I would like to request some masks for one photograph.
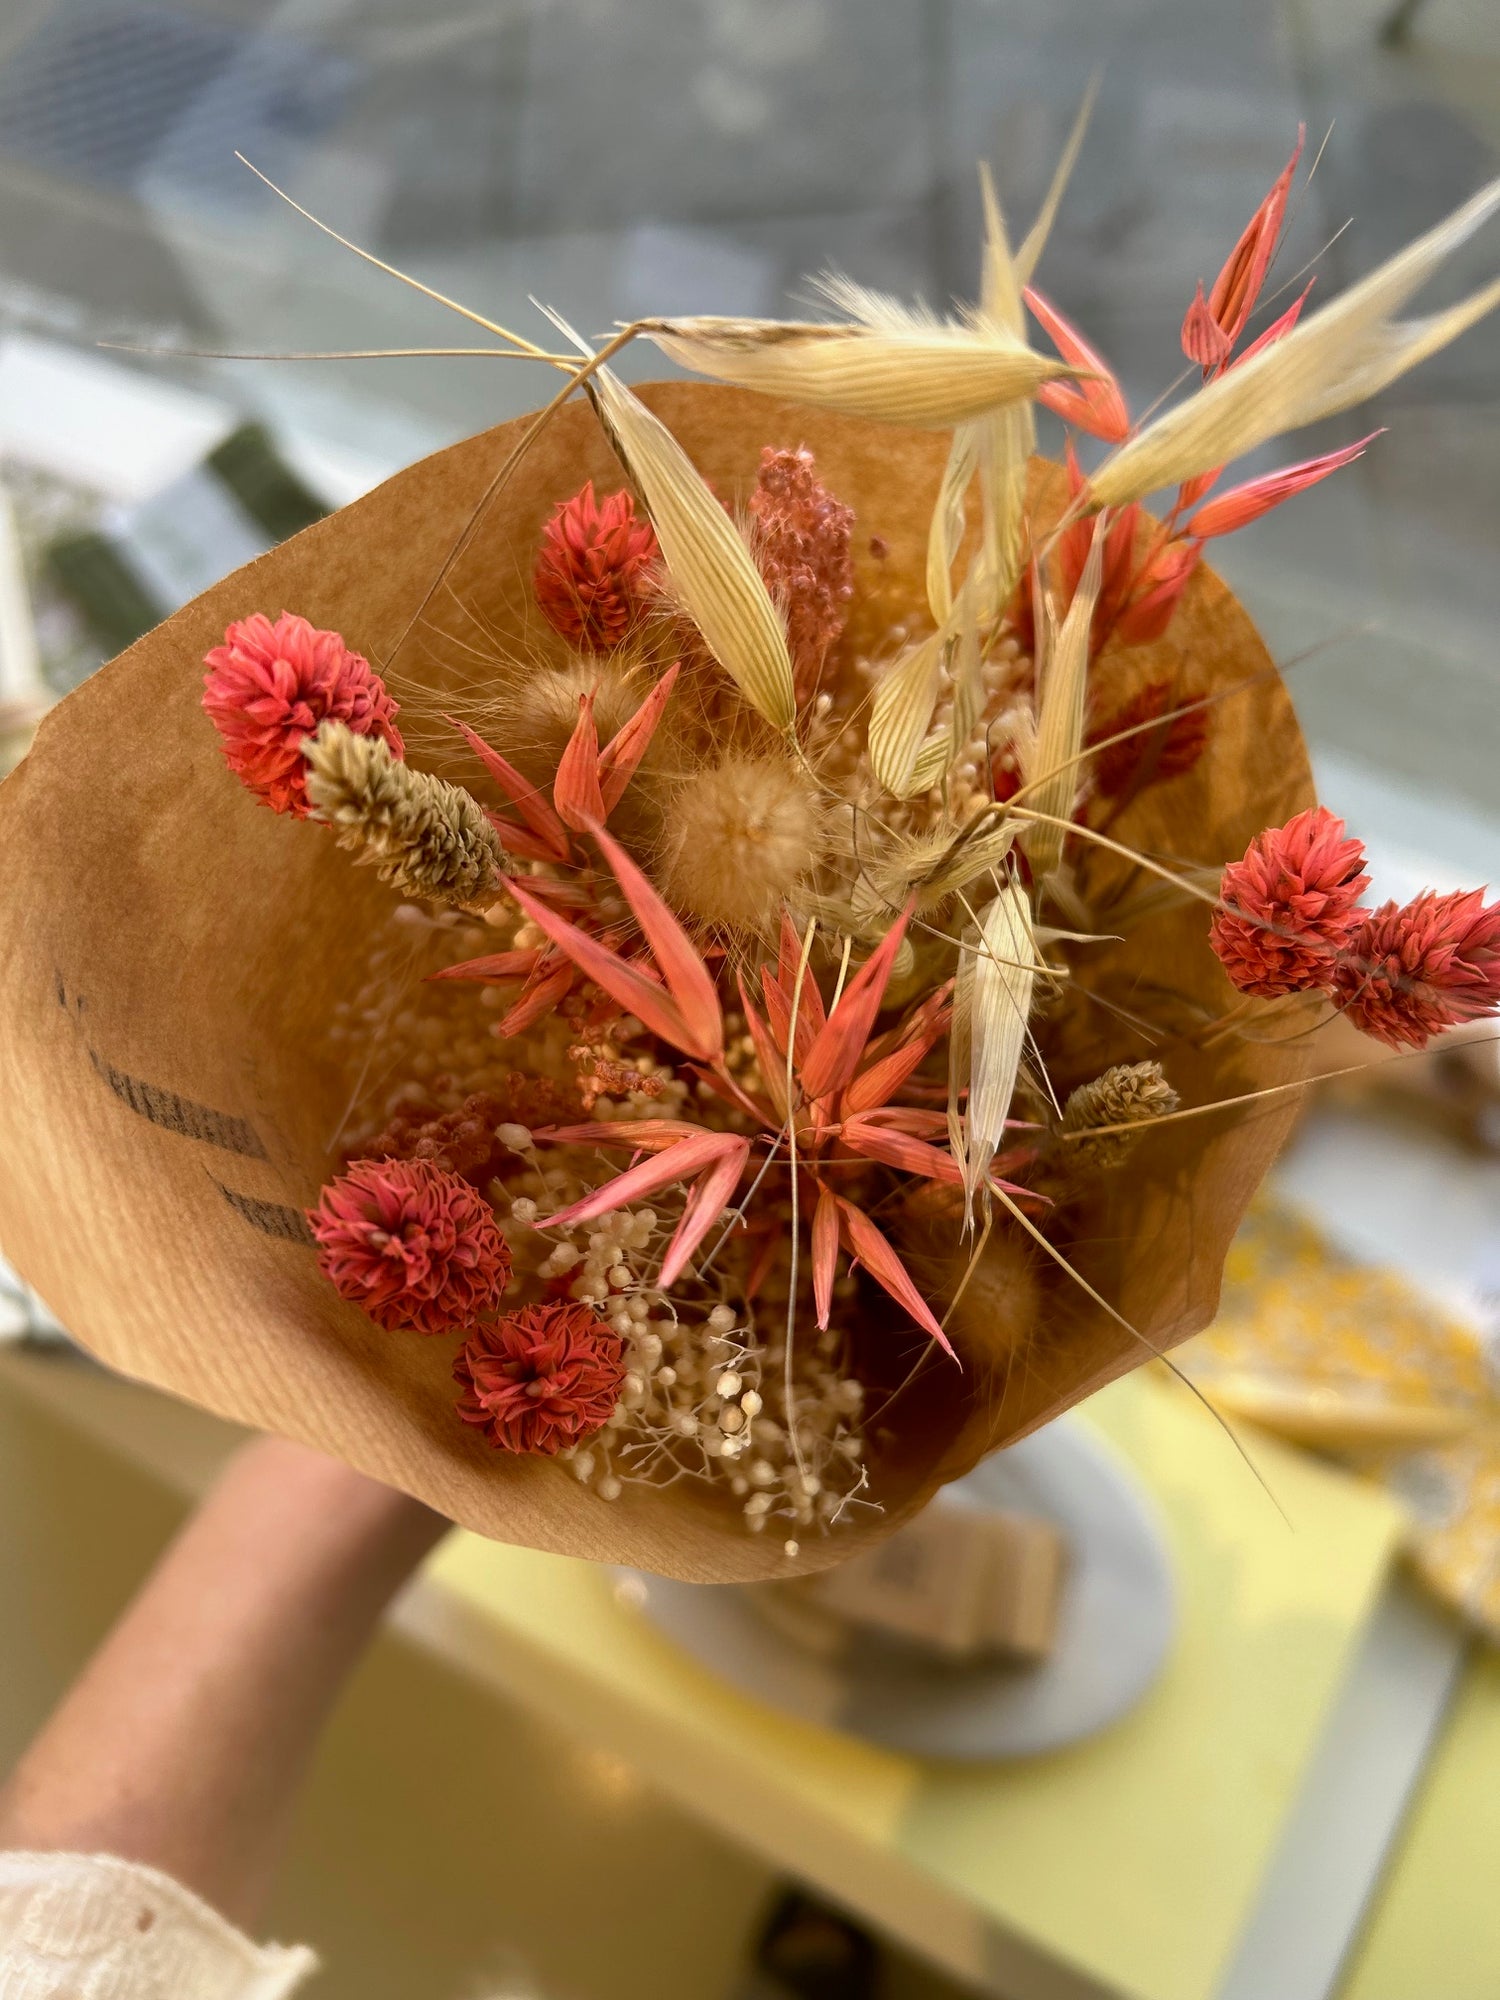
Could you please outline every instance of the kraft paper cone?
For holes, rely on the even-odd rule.
[[[389,922],[392,894],[317,829],[273,816],[229,776],[200,705],[203,655],[234,617],[296,609],[387,668],[415,760],[434,767],[444,695],[474,676],[474,624],[517,651],[538,636],[528,577],[538,535],[553,506],[591,477],[607,490],[623,482],[588,407],[567,406],[484,507],[486,493],[527,427],[522,418],[433,456],[224,581],[121,655],[50,714],[28,759],[0,790],[0,1245],[64,1323],[102,1361],[219,1413],[320,1447],[494,1538],[699,1580],[736,1581],[822,1568],[891,1531],[947,1479],[1147,1356],[1147,1348],[1065,1283],[1048,1280],[1022,1368],[985,1351],[985,1327],[967,1328],[968,1366],[930,1365],[870,1438],[873,1510],[787,1561],[779,1537],[747,1536],[736,1505],[685,1481],[603,1502],[558,1462],[499,1455],[453,1416],[452,1342],[382,1332],[320,1277],[302,1215],[328,1173],[352,1078],[328,1059],[327,1019],[362,979],[371,933]],[[1294,1115],[1288,1096],[1254,1117],[1226,1113],[1147,1136],[1131,1163],[1057,1218],[1056,1241],[1153,1347],[1171,1346],[1212,1317],[1227,1243]],[[1170,648],[1143,648],[1111,664],[1111,692],[1184,662],[1194,692],[1235,689],[1214,707],[1209,749],[1194,772],[1141,795],[1112,834],[1179,862],[1218,863],[1313,798],[1303,744],[1286,694],[1248,618],[1215,577],[1197,575],[1173,624]],[[668,383],[643,392],[726,501],[747,492],[764,443],[809,445],[829,486],[857,510],[858,589],[847,645],[868,650],[896,616],[921,607],[927,523],[947,449],[944,437],[864,424],[720,387]],[[1201,1049],[1200,1027],[1237,1000],[1206,946],[1206,910],[1176,906],[1135,925],[1126,941],[1074,957],[1097,1003],[1077,996],[1042,1032],[1060,1091],[1116,1061],[1157,1054],[1189,1104],[1280,1083],[1304,1073],[1306,1044],[1233,1037]],[[909,1327],[896,1364],[873,1320],[859,1367],[874,1385],[905,1373]],[[1110,1007],[1149,1012],[1162,1030],[1154,1047]],[[1107,899],[1110,866],[1089,858],[1083,879]]]

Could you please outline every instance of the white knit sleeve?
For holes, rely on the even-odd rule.
[[[108,1856],[0,1852],[0,2000],[203,2000],[286,2000],[316,1967],[315,1955],[304,1947],[258,1946],[192,1892],[154,1869]]]

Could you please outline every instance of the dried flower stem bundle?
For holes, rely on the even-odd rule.
[[[586,346],[559,403],[464,459],[455,499],[435,472],[385,554],[401,585],[369,605],[315,536],[271,559],[277,589],[338,619],[372,658],[390,660],[420,622],[421,658],[403,661],[404,727],[432,774],[409,767],[393,701],[363,653],[297,615],[239,617],[211,656],[204,701],[233,773],[274,811],[327,823],[405,899],[388,923],[364,884],[325,928],[336,963],[302,964],[279,1014],[307,1039],[322,1007],[338,1062],[296,1072],[349,1147],[313,1216],[335,1332],[306,1363],[411,1397],[399,1446],[524,1510],[521,1534],[673,1566],[690,1540],[702,1575],[755,1570],[726,1543],[870,1534],[865,1509],[914,1506],[937,1478],[1203,1322],[1236,1212],[1276,1136],[1259,1123],[1205,1148],[1195,1118],[1296,1088],[1308,1024],[1335,1011],[1400,1047],[1500,1006],[1500,919],[1477,892],[1366,910],[1359,845],[1314,810],[1285,698],[1238,608],[1200,563],[1204,546],[1350,463],[1363,444],[1214,492],[1235,451],[1386,379],[1493,301],[1404,327],[1394,313],[1500,198],[1493,190],[1320,315],[1294,304],[1241,353],[1288,211],[1296,153],[1181,326],[1207,385],[1138,432],[1105,357],[1030,281],[1068,164],[1018,254],[987,175],[980,298],[949,322],[833,283],[836,326],[652,318],[643,330],[690,366],[800,403],[794,416],[727,389],[627,389]],[[256,924],[253,964],[311,930],[337,858],[314,826],[294,910]],[[268,818],[228,800],[217,821],[274,869]],[[1037,400],[1073,432],[1062,469],[1031,462]],[[1164,480],[1178,491],[1158,521],[1138,501]],[[1265,1035],[1268,1004],[1297,1019],[1298,1036]],[[1110,1171],[1148,1127],[1139,1177]],[[279,1225],[266,1202],[234,1212],[267,1233]],[[1111,449],[1093,473],[1077,457],[1089,437]],[[1092,1078],[1058,1106],[1051,1077]],[[1028,309],[1058,358],[1031,351]]]

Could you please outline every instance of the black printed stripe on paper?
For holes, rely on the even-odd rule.
[[[153,1085],[119,1070],[90,1048],[89,1053],[93,1067],[112,1092],[132,1110],[160,1128],[219,1147],[248,1158],[263,1160],[270,1158],[255,1128],[245,1118],[221,1112],[183,1097],[164,1087]]]
[[[292,1207],[259,1199],[216,1182],[229,1205],[253,1227],[269,1236],[301,1244],[311,1245],[314,1239],[303,1211]]]

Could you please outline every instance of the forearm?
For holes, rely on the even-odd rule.
[[[151,1864],[178,1878],[241,1925],[255,1922],[297,1786],[325,1715],[389,1599],[448,1525],[421,1505],[298,1447],[263,1439],[242,1451],[167,1553],[0,1794],[0,1847],[104,1851]]]

